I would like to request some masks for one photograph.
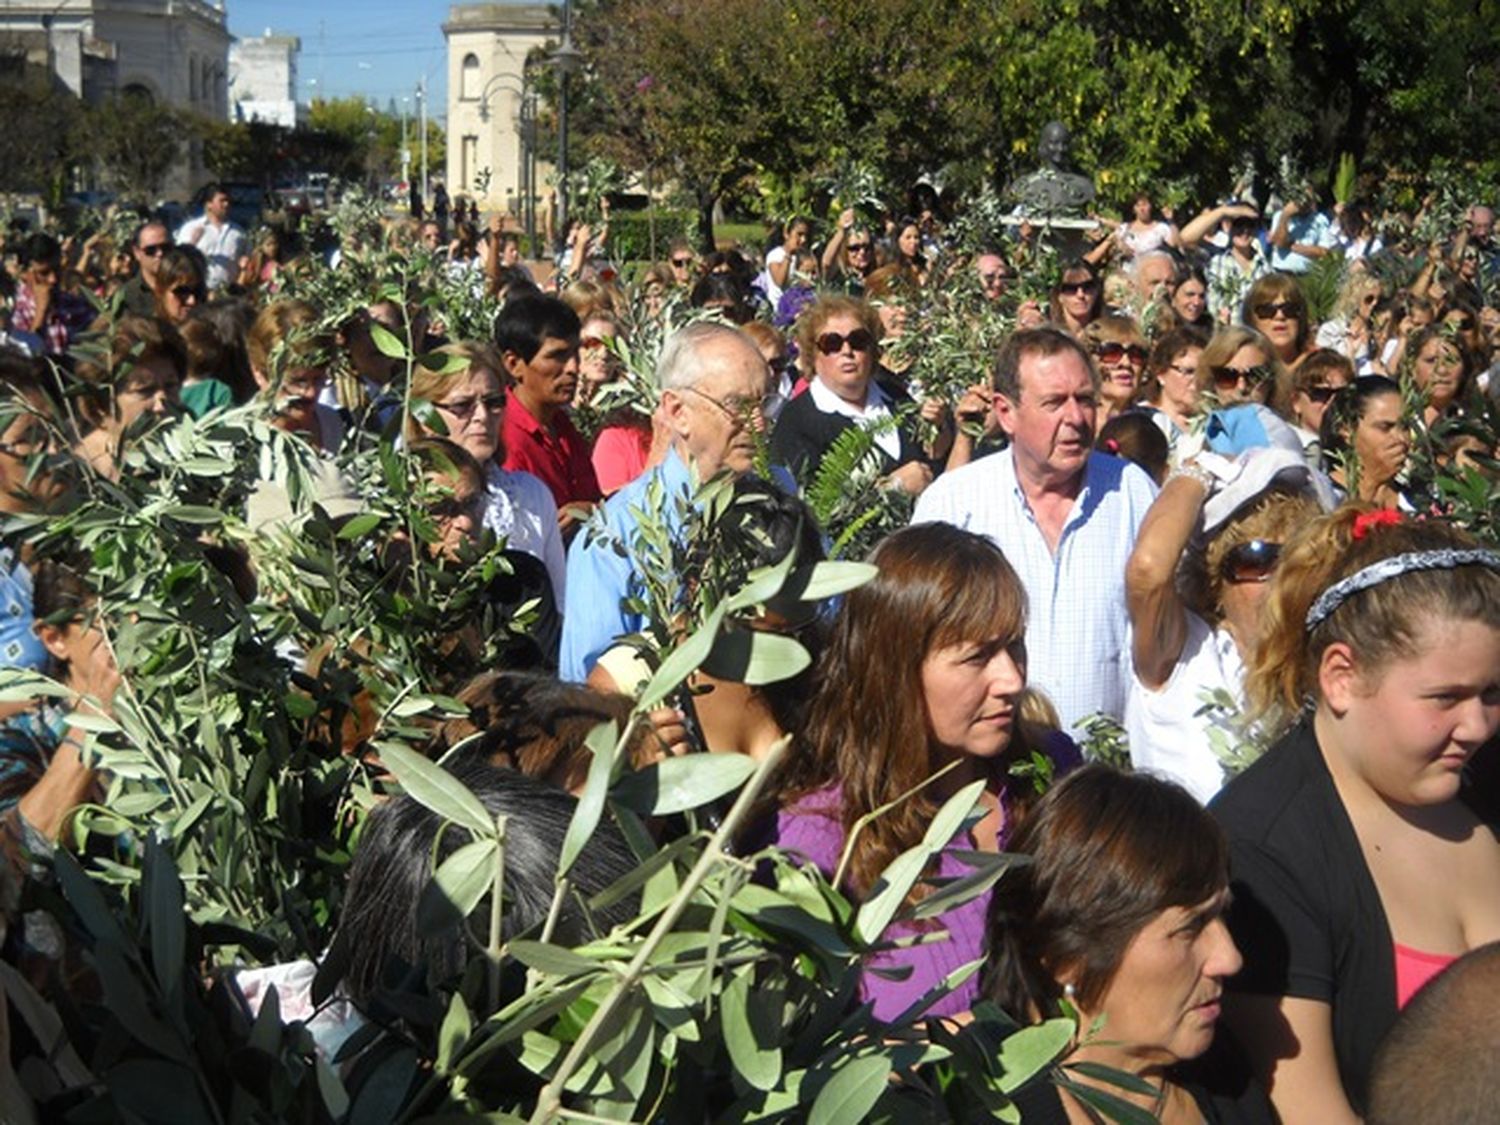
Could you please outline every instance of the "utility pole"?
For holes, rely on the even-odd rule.
[[[401,182],[409,189],[409,177],[410,155],[407,126],[407,109],[409,100],[406,96],[402,96],[400,109],[401,117]]]
[[[420,161],[422,198],[425,208],[428,204],[429,192],[428,145],[427,128],[427,102],[425,94],[425,74],[419,81],[417,93],[420,113]]]

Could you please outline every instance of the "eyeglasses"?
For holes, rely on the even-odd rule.
[[[435,502],[429,506],[429,511],[432,517],[441,520],[453,520],[466,515],[473,517],[476,513],[478,505],[476,497],[461,498],[456,496],[451,496]]]
[[[1110,364],[1119,362],[1123,357],[1128,356],[1131,361],[1138,364],[1143,364],[1147,358],[1148,352],[1144,346],[1137,344],[1124,344],[1117,342],[1107,342],[1099,344],[1095,347],[1095,354],[1103,363]]]
[[[1076,295],[1091,292],[1097,287],[1097,282],[1091,280],[1082,282],[1064,282],[1059,285],[1059,294],[1064,295]]]
[[[731,395],[721,399],[715,397],[694,387],[686,387],[684,389],[708,401],[734,421],[739,422],[746,420],[753,414],[758,413],[763,417],[777,404],[780,396],[771,393],[757,398],[746,398],[736,395]]]
[[[158,257],[164,254],[171,244],[166,242],[147,245],[143,245],[138,248],[140,253],[148,257]]]
[[[840,353],[846,344],[856,353],[868,352],[875,345],[875,339],[869,331],[863,328],[859,328],[845,335],[833,332],[826,332],[819,336],[816,342],[819,350],[824,355],[830,356]]]
[[[1193,378],[1197,376],[1197,367],[1194,365],[1170,364],[1168,369],[1184,377]]]
[[[201,286],[181,285],[172,287],[170,291],[179,301],[184,303],[190,300],[201,303],[206,300],[207,295],[206,288]]]
[[[580,348],[585,349],[602,348],[607,347],[608,341],[604,338],[593,336],[585,336],[580,339]]]
[[[1340,388],[1324,385],[1306,387],[1304,393],[1312,403],[1321,405],[1329,403]]]
[[[692,265],[692,258],[688,257],[674,258],[671,261],[672,266],[682,269],[686,269]]]
[[[1221,579],[1233,583],[1262,583],[1269,580],[1279,558],[1282,544],[1259,539],[1254,539],[1236,545],[1225,554],[1220,567]]]
[[[872,244],[867,242],[861,243],[851,243],[847,244],[847,251],[852,254],[862,252],[868,252],[873,249]]]
[[[1301,319],[1304,314],[1304,308],[1302,304],[1295,302],[1280,301],[1254,304],[1252,311],[1258,319],[1267,320],[1273,319],[1279,314],[1289,319]]]
[[[1212,366],[1211,373],[1216,386],[1222,390],[1232,389],[1243,381],[1253,388],[1269,380],[1274,377],[1274,369],[1267,365],[1258,365],[1245,369],[1240,369],[1228,366]]]
[[[1448,321],[1449,326],[1455,329],[1463,331],[1472,330],[1475,326],[1475,322],[1473,318],[1467,315],[1463,315]]]
[[[506,401],[505,393],[492,393],[481,396],[473,396],[435,404],[437,408],[452,415],[460,421],[465,421],[472,416],[478,407],[482,405],[489,414],[496,414],[504,408]]]

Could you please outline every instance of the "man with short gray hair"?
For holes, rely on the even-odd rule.
[[[658,363],[657,376],[662,392],[657,421],[670,433],[670,447],[662,462],[612,495],[569,549],[567,575],[569,606],[563,626],[559,672],[564,680],[583,681],[600,656],[618,637],[643,629],[643,617],[622,607],[622,600],[639,589],[639,574],[632,551],[639,523],[635,511],[645,509],[647,490],[660,489],[664,501],[657,514],[674,533],[680,519],[676,498],[692,495],[696,484],[723,472],[739,477],[752,469],[756,448],[755,433],[763,429],[765,404],[771,389],[771,373],[752,340],[736,328],[704,320],[682,328],[667,341]]]

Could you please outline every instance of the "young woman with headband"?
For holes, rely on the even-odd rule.
[[[1286,546],[1269,598],[1265,629],[1246,682],[1253,707],[1271,716],[1296,717],[1283,739],[1223,791],[1212,807],[1231,839],[1232,928],[1246,967],[1232,982],[1226,1017],[1258,1064],[1282,1121],[1354,1124],[1364,1111],[1374,1052],[1405,1001],[1429,978],[1467,951],[1500,938],[1500,794],[1491,751],[1475,758],[1500,728],[1500,555],[1436,520],[1415,521],[1365,505],[1350,505],[1310,524]]]

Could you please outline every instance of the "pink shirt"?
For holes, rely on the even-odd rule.
[[[1411,999],[1426,983],[1458,959],[1452,955],[1423,952],[1394,942],[1396,986],[1398,1010],[1404,1008]]]
[[[592,463],[600,489],[608,496],[642,474],[647,466],[652,440],[651,428],[624,424],[605,426],[596,436],[592,457]]]

